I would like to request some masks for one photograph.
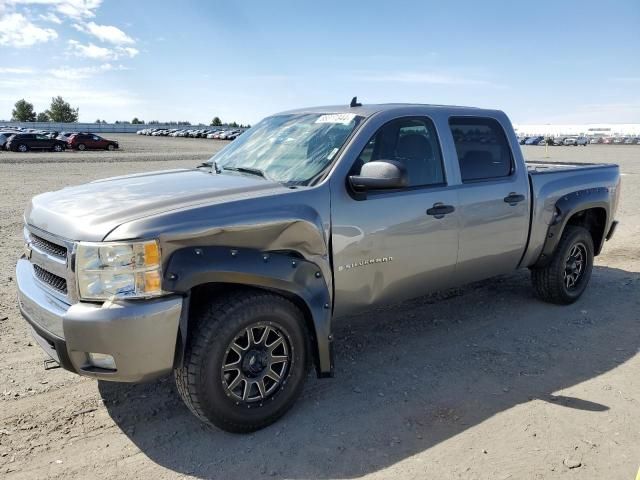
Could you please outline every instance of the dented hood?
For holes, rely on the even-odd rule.
[[[285,190],[282,185],[257,177],[228,174],[215,174],[206,169],[162,171],[111,178],[42,194],[33,198],[25,213],[25,219],[27,223],[55,235],[72,240],[101,241],[115,228],[126,222],[160,213],[196,205],[220,203]]]

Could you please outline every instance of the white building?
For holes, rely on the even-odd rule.
[[[640,123],[632,124],[515,124],[514,127],[518,136],[535,136],[540,135],[544,136],[577,135],[613,137],[620,136],[640,136]]]

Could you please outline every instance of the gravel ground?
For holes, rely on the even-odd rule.
[[[50,154],[0,154],[0,394],[0,477],[15,479],[52,478],[172,478],[428,478],[500,479],[541,478],[633,479],[639,465],[640,331],[640,146],[549,147],[550,161],[599,161],[620,163],[624,175],[619,230],[598,258],[590,286],[580,302],[563,308],[535,301],[526,271],[342,319],[336,327],[337,376],[329,380],[309,379],[303,395],[293,411],[275,425],[251,435],[234,435],[203,427],[180,402],[170,377],[147,385],[100,383],[59,370],[44,371],[42,353],[30,336],[17,308],[13,269],[21,248],[22,211],[33,194],[99,178],[132,172],[190,166],[208,158],[222,142],[194,139],[171,139],[114,135],[122,144],[122,151]],[[545,160],[544,147],[526,147],[527,158]]]

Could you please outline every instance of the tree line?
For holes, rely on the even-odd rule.
[[[36,114],[33,104],[23,99],[17,101],[12,112],[12,121],[29,122],[57,122],[72,123],[78,121],[79,109],[73,107],[60,96],[53,97],[49,109]]]
[[[49,109],[39,113],[35,112],[34,105],[24,99],[19,100],[16,102],[12,111],[12,121],[27,122],[48,122],[73,123],[78,122],[79,108],[74,108],[60,96],[53,97]],[[180,126],[189,126],[192,124],[188,121],[179,121],[161,122],[157,120],[146,122],[135,116],[130,122],[117,120],[115,124],[155,125],[160,124],[174,124]],[[219,116],[215,116],[210,123],[210,126],[226,126],[234,128],[250,128],[249,124],[245,125],[234,122],[236,121],[223,123]],[[99,124],[104,124],[109,123],[103,119],[96,119],[94,123]]]

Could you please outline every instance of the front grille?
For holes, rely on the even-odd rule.
[[[55,290],[67,296],[67,283],[65,279],[45,270],[39,266],[34,264],[33,266],[36,278],[50,287]]]
[[[31,242],[37,249],[42,251],[50,255],[55,256],[59,258],[66,259],[67,255],[67,249],[63,246],[58,245],[45,239],[35,235],[32,232],[30,235]]]

